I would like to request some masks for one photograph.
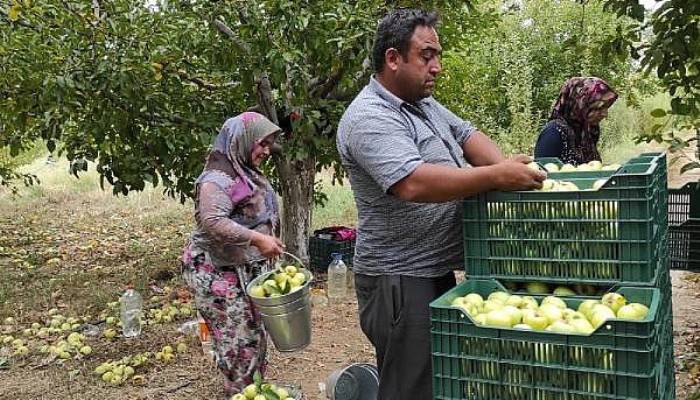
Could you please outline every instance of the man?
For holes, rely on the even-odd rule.
[[[453,271],[463,264],[463,252],[460,199],[490,190],[522,190],[539,188],[546,174],[528,169],[525,165],[530,159],[523,155],[507,161],[493,142],[466,121],[461,120],[431,97],[435,81],[441,70],[440,55],[442,50],[436,30],[437,15],[419,10],[399,9],[386,15],[378,25],[373,52],[374,76],[345,112],[338,129],[337,144],[344,166],[348,172],[358,210],[359,226],[353,267],[362,329],[375,347],[380,375],[379,400],[408,399],[428,400],[432,398],[432,376],[430,348],[429,302],[456,285]]]

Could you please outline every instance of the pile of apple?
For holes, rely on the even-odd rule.
[[[513,282],[506,282],[505,285],[509,290],[514,291],[525,290],[528,294],[535,295],[546,295],[551,293],[555,296],[574,296],[579,295],[594,296],[599,289],[592,285],[587,285],[577,284],[570,286],[561,285],[555,286],[553,290],[549,284],[542,282],[529,282],[525,283]]]
[[[615,163],[616,164],[603,165],[601,161],[594,160],[587,163],[576,166],[569,164],[565,164],[560,167],[556,164],[552,163],[548,163],[543,166],[547,172],[573,172],[596,171],[600,170],[607,171],[615,171],[619,169],[622,165]]]
[[[148,365],[154,356],[156,360],[166,363],[171,362],[175,357],[174,349],[171,345],[166,345],[157,353],[148,352],[138,353],[134,355],[126,356],[117,361],[109,360],[99,365],[94,369],[94,373],[100,377],[105,383],[117,386],[119,386],[129,381],[136,385],[141,385],[145,384],[145,375],[141,374],[136,374],[136,371]],[[187,351],[187,344],[180,342],[176,344],[177,353],[181,353]]]
[[[168,363],[172,361],[175,357],[172,346],[167,345],[162,348],[162,350],[156,353],[155,356],[156,360],[162,361]],[[176,345],[177,353],[181,353],[187,350],[186,344],[181,342]]]
[[[603,165],[600,161],[595,160],[588,163],[575,166],[571,164],[565,164],[560,167],[556,164],[552,163],[548,163],[543,166],[546,171],[551,173],[556,172],[572,172],[595,171],[603,170],[604,171],[616,171],[621,167],[620,164]],[[575,183],[563,180],[549,179],[545,179],[542,184],[541,191],[579,191],[580,189]],[[595,181],[590,190],[598,190],[608,181],[602,178]],[[537,163],[533,162],[526,165],[531,169],[538,171],[540,167]]]
[[[40,346],[34,342],[39,353],[45,354],[49,353],[59,360],[65,360],[74,358],[78,359],[92,354],[92,348],[84,343],[85,336],[76,332],[72,332],[67,337],[63,336],[56,340],[54,344],[50,345],[45,341],[39,339],[39,343],[45,343]],[[0,337],[0,345],[11,346],[12,356],[29,356],[31,340],[26,340],[9,335],[4,335]],[[34,333],[25,334],[25,336],[32,336]],[[40,336],[41,339],[45,339],[45,336]]]
[[[55,345],[46,347],[42,346],[39,351],[43,353],[49,352],[56,355],[59,359],[69,359],[75,356],[76,358],[80,355],[86,356],[92,353],[92,348],[89,346],[84,344],[85,336],[76,332],[74,332],[67,336],[67,340],[60,340]]]
[[[70,317],[65,317],[59,314],[57,309],[50,309],[48,313],[49,318],[45,320],[43,324],[39,322],[34,322],[28,327],[21,330],[22,336],[29,337],[35,336],[41,339],[45,339],[52,335],[76,330],[80,328],[83,322],[87,320],[88,316],[82,318]],[[19,332],[20,328],[13,317],[8,317],[3,320],[4,325],[2,331],[6,333],[12,333]]]
[[[146,321],[148,325],[163,323],[168,323],[183,318],[188,318],[194,314],[194,311],[192,307],[189,303],[182,303],[177,300],[175,300],[169,304],[165,304],[159,308],[152,308],[148,309]]]
[[[251,287],[248,295],[255,297],[277,297],[294,292],[302,288],[306,281],[305,268],[299,268],[293,265],[281,266],[271,273],[264,279],[262,284]]]
[[[287,400],[294,400],[294,397],[290,396],[289,392],[284,388],[276,386],[276,385],[259,381],[259,382],[251,384],[244,388],[243,392],[235,394],[228,400],[268,400],[272,399]]]
[[[507,328],[542,331],[569,334],[590,334],[609,319],[641,320],[645,318],[649,311],[648,307],[639,303],[633,303],[627,304],[625,297],[618,293],[607,293],[599,300],[584,300],[576,310],[569,308],[564,300],[555,296],[547,296],[538,304],[537,300],[530,296],[511,295],[502,291],[497,291],[490,294],[485,301],[479,293],[470,293],[465,296],[455,298],[452,302],[452,306],[460,308],[467,314],[479,325],[497,328]]]

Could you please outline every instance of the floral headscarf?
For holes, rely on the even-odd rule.
[[[275,229],[279,219],[279,209],[275,195],[268,181],[254,165],[251,159],[252,150],[256,142],[272,134],[279,132],[280,128],[260,114],[252,112],[246,112],[226,121],[215,140],[212,148],[208,155],[203,172],[195,182],[196,188],[207,182],[214,182],[227,193],[236,207],[231,217],[236,222],[251,229],[263,224],[270,224]],[[200,196],[197,189],[196,197]]]
[[[618,95],[604,80],[594,77],[572,77],[562,87],[558,98],[555,103],[549,119],[556,124],[564,142],[565,151],[562,155],[562,161],[576,165],[593,160],[601,160],[597,149],[600,133],[599,123],[591,124],[588,117],[591,111],[608,108],[617,100]],[[607,99],[603,98],[610,93],[614,96]]]

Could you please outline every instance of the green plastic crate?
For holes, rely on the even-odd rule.
[[[485,296],[496,290],[504,290],[503,286],[492,280],[467,280],[431,303],[431,322],[434,399],[500,399],[504,400],[529,399],[659,399],[662,390],[659,386],[662,362],[669,350],[663,339],[668,337],[668,318],[659,307],[660,294],[657,288],[621,288],[617,291],[630,300],[650,305],[649,315],[642,321],[609,320],[590,335],[573,335],[482,327],[478,326],[459,309],[449,306],[455,297],[475,292]],[[581,300],[564,298],[568,305],[577,307]]]
[[[344,262],[348,268],[352,269],[355,245],[355,240],[337,241],[330,239],[322,239],[312,235],[309,239],[309,251],[310,265],[313,270],[320,271],[327,271],[328,266],[332,260],[332,253],[340,253]]]
[[[606,184],[598,191],[583,190],[576,192],[493,192],[481,194],[464,200],[464,221],[465,269],[468,277],[481,278],[511,279],[521,281],[538,280],[569,284],[588,284],[609,285],[622,282],[627,285],[651,284],[656,276],[657,261],[667,253],[668,247],[659,245],[667,237],[666,172],[665,156],[661,154],[655,157],[646,157],[655,161],[647,163],[629,163],[610,176]],[[569,178],[582,189],[590,188],[597,178]]]
[[[637,285],[643,287],[654,287],[660,290],[662,301],[670,301],[671,293],[671,287],[668,263],[668,259],[657,259],[658,266],[655,269],[656,275],[652,282],[648,284]],[[547,277],[537,277],[520,281],[519,278],[507,277],[509,278],[494,278],[510,292],[514,294],[532,296],[533,294],[526,292],[525,285],[530,282],[538,282],[547,283],[550,289],[547,295],[552,295],[553,290],[561,283],[549,281]],[[612,284],[593,285],[594,293],[588,293],[584,291],[570,297],[583,300],[590,299],[598,299],[605,293],[616,290],[621,287],[628,286],[624,283],[616,283]],[[578,289],[575,284],[568,286],[575,291]]]

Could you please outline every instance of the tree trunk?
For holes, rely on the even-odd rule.
[[[312,156],[303,160],[290,160],[284,156],[274,156],[274,162],[278,172],[282,199],[281,237],[286,246],[286,251],[298,257],[308,266],[309,261],[308,248],[308,239],[311,220],[311,216],[315,178],[315,169],[316,159]],[[257,80],[256,94],[259,111],[274,123],[279,124],[275,106],[272,95],[272,88],[267,73],[263,73]]]
[[[282,210],[281,235],[289,252],[297,256],[308,266],[309,259],[308,250],[308,241],[311,219],[315,173],[315,157],[311,156],[307,159],[291,161],[283,157],[275,157],[275,164],[278,170],[280,193],[282,197]]]

